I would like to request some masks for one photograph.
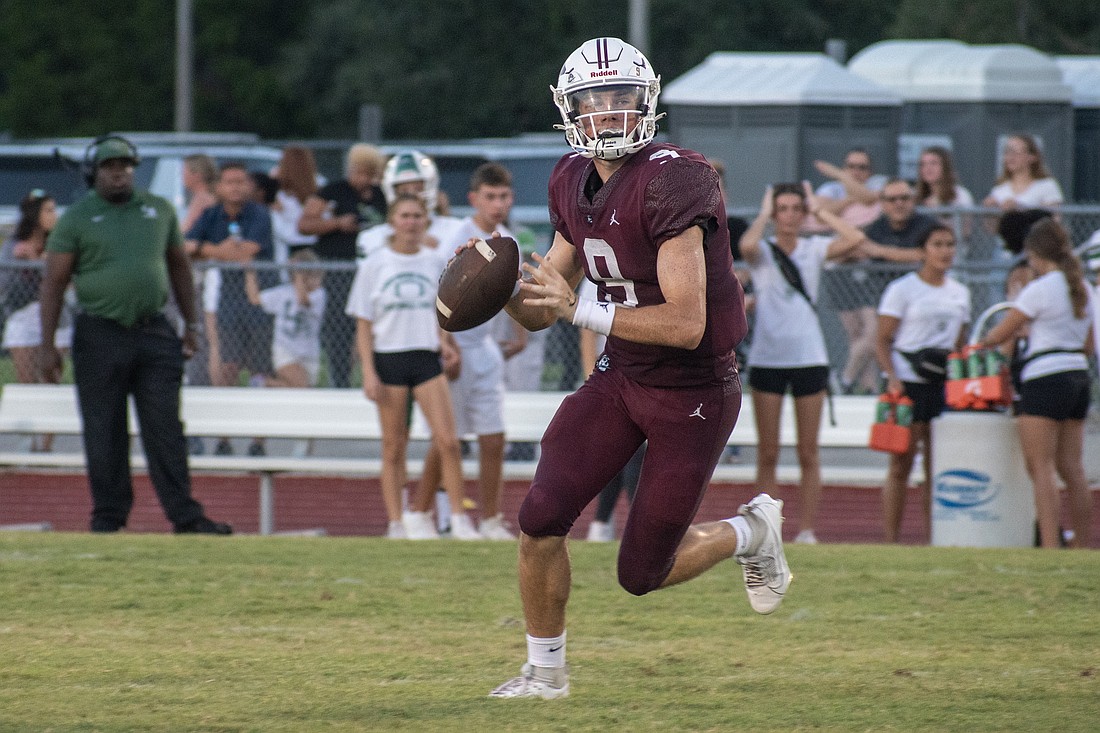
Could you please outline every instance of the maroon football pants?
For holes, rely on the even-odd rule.
[[[623,533],[618,562],[619,583],[629,592],[639,596],[658,588],[671,569],[677,549],[695,515],[723,449],[736,422],[742,398],[739,379],[702,387],[662,388],[640,385],[614,371],[595,372],[575,394],[566,397],[541,440],[542,453],[531,488],[518,514],[521,531],[532,537],[565,536],[583,510],[621,469],[645,439],[649,441],[636,492]]]

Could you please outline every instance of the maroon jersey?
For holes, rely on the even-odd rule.
[[[632,342],[611,335],[605,352],[613,369],[617,369],[641,384],[670,387],[698,385],[729,379],[735,372],[734,349],[747,332],[743,292],[733,272],[727,222],[717,174],[701,154],[671,145],[653,143],[632,155],[590,199],[585,187],[591,177],[598,177],[592,161],[577,154],[566,155],[555,167],[549,182],[549,204],[552,227],[575,247],[586,276],[598,286],[598,299],[625,307],[651,306],[665,302],[657,277],[657,255],[663,243],[696,225],[703,229],[706,272],[706,326],[701,342],[694,350]]]

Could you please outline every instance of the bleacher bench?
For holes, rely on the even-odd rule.
[[[188,435],[235,438],[381,440],[377,407],[357,389],[280,389],[184,387],[182,393],[182,416]],[[261,535],[274,532],[274,476],[289,473],[378,477],[382,460],[366,456],[349,457],[273,455],[199,455],[188,458],[192,471],[253,474],[259,478],[259,522]],[[39,385],[7,384],[0,393],[0,433],[79,435],[82,429],[72,385]],[[504,416],[508,441],[537,443],[567,392],[510,392],[505,395]],[[836,399],[837,424],[834,428],[824,417],[820,443],[824,447],[865,448],[874,408],[874,397],[845,397]],[[0,453],[0,470],[27,469],[85,469],[83,452],[34,453],[21,451],[4,451]],[[745,399],[730,445],[755,445],[755,432],[751,400]],[[719,481],[753,481],[754,467],[746,465],[720,465],[714,476]],[[505,478],[528,479],[534,474],[534,461],[506,462]],[[788,399],[782,421],[781,445],[795,445],[793,410]],[[410,440],[424,441],[431,438],[424,417],[417,408],[410,424]],[[848,467],[845,476],[831,475],[828,469],[823,470],[825,481],[847,480],[857,482],[863,477]],[[134,470],[145,470],[145,458],[139,451],[130,457]],[[408,476],[420,475],[422,461],[409,459]],[[463,462],[466,477],[477,475],[476,461]],[[795,480],[788,470],[780,469],[780,481]],[[881,482],[882,470],[874,469],[868,475]],[[130,429],[136,436],[137,424],[131,409]]]

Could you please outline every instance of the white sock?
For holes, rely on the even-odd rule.
[[[753,537],[753,532],[751,527],[744,516],[739,515],[734,517],[723,520],[729,524],[735,531],[737,542],[734,556],[746,555],[752,543]]]
[[[528,663],[535,667],[561,668],[565,666],[565,650],[566,634],[564,630],[560,636],[549,638],[532,637],[529,633],[526,637],[528,652]]]

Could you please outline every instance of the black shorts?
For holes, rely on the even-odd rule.
[[[794,398],[807,396],[824,391],[828,385],[829,370],[828,366],[812,366],[808,367],[751,367],[748,382],[751,389],[763,392],[782,395],[789,390]]]
[[[410,351],[385,353],[374,353],[373,360],[376,371],[382,383],[387,385],[413,388],[442,374],[442,367],[439,352],[426,350],[414,350]]]
[[[1068,420],[1084,420],[1087,414],[1090,395],[1090,380],[1088,372],[1083,369],[1056,373],[1024,381],[1021,385],[1019,399],[1016,409],[1016,414],[1044,417],[1057,421]]]
[[[927,423],[942,413],[946,407],[945,386],[943,382],[931,383],[903,382],[905,396],[913,401],[913,422]]]

